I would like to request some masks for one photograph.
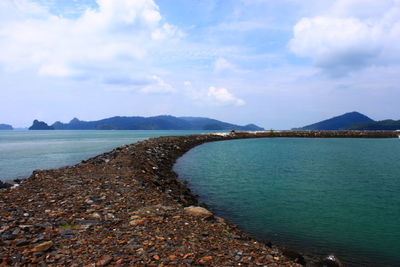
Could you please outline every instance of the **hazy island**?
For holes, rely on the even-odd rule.
[[[13,130],[13,127],[11,125],[7,124],[0,124],[0,130]]]

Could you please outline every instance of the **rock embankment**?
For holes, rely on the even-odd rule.
[[[42,264],[50,266],[158,266],[195,265],[229,266],[238,265],[265,266],[301,266],[296,262],[304,262],[303,258],[296,253],[286,253],[250,238],[234,226],[215,216],[205,209],[198,207],[197,199],[186,186],[177,180],[177,175],[171,170],[175,160],[196,145],[206,142],[242,138],[267,137],[289,137],[282,132],[240,133],[224,135],[213,134],[175,137],[161,137],[118,148],[112,151],[82,162],[74,166],[51,170],[36,171],[28,178],[22,181],[21,186],[0,190],[0,266],[16,266]],[[293,132],[299,137],[304,137],[302,132]],[[372,134],[365,137],[378,137]]]

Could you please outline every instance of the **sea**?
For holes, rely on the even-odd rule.
[[[333,254],[347,266],[400,266],[400,139],[350,139],[264,138],[213,142],[195,147],[178,160],[174,167],[181,180],[185,180],[194,193],[200,195],[200,201],[206,203],[215,214],[227,219],[258,239],[302,252],[307,255],[326,256]]]
[[[107,130],[103,131],[99,130],[78,130],[26,131],[20,131],[16,130],[10,131],[2,130],[0,133],[0,180],[7,181],[19,178],[25,178],[31,175],[33,170],[40,169],[53,169],[78,163],[81,161],[105,152],[111,151],[115,148],[123,145],[130,144],[153,137],[166,136],[186,135],[203,133],[208,131],[177,131],[129,130],[119,131]]]

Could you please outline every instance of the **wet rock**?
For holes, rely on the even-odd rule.
[[[184,208],[184,212],[189,215],[195,216],[206,217],[211,217],[213,214],[209,211],[206,209],[202,207],[194,206],[189,206],[191,207],[186,207]]]
[[[6,182],[2,182],[0,179],[0,189],[4,189],[12,187],[12,184]]]
[[[302,265],[306,265],[306,262],[304,257],[299,252],[289,249],[283,249],[282,252],[283,255],[292,260]]]
[[[320,261],[317,262],[317,266],[326,267],[342,267],[344,266],[341,262],[337,257],[333,255],[330,255]]]

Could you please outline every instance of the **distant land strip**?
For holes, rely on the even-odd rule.
[[[303,255],[290,249],[280,248],[260,242],[237,229],[237,227],[214,215],[199,204],[197,198],[183,182],[179,181],[172,168],[178,158],[195,146],[208,142],[249,138],[299,137],[312,138],[390,138],[397,137],[396,131],[260,131],[252,132],[212,133],[199,135],[160,137],[120,147],[75,165],[54,170],[35,170],[30,177],[20,182],[22,186],[16,186],[2,190],[0,195],[1,241],[0,252],[2,256],[2,262],[8,265],[33,264],[40,263],[69,266],[79,264],[90,264],[96,266],[119,265],[137,266],[148,265],[197,265],[219,266],[243,264],[248,265],[303,266],[307,263],[314,263],[318,266],[342,266],[335,257],[321,258]]]

